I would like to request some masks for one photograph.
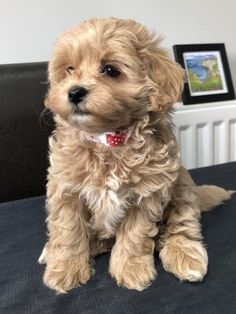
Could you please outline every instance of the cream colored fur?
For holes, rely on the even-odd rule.
[[[47,199],[48,219],[48,241],[40,259],[40,263],[46,263],[44,283],[61,294],[88,281],[94,272],[92,257],[107,251],[111,250],[110,272],[119,285],[132,289],[142,290],[151,284],[157,273],[155,268],[153,255],[155,247],[160,251],[160,257],[165,269],[172,272],[182,280],[196,281],[202,279],[206,273],[208,260],[206,251],[202,241],[200,221],[200,208],[215,206],[230,196],[225,190],[215,187],[207,189],[196,188],[187,171],[181,166],[176,140],[172,129],[171,114],[171,106],[181,95],[183,84],[183,71],[159,46],[159,40],[143,26],[131,20],[109,19],[89,20],[62,35],[57,44],[52,59],[49,64],[49,76],[50,86],[45,105],[54,112],[56,128],[49,141],[50,151],[50,166],[48,170]],[[119,128],[126,128],[128,136],[124,145],[116,147],[109,147],[93,141],[93,135],[115,130]],[[78,113],[68,99],[68,92],[72,87],[80,85],[90,91],[86,97],[79,105],[87,114]],[[110,77],[102,70],[107,63],[115,66],[120,72],[119,77]]]
[[[231,196],[236,191],[227,191],[221,187],[209,185],[203,185],[201,186],[197,186],[196,189],[196,193],[200,201],[200,205],[201,211],[208,211],[213,208],[221,204],[225,201],[229,200]]]

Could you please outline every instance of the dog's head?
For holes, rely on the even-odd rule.
[[[183,84],[183,70],[173,61],[167,55],[159,46],[159,40],[143,26],[131,20],[109,19],[97,19],[84,22],[82,25],[63,34],[56,45],[53,57],[49,64],[49,76],[50,88],[44,105],[62,118],[91,134],[100,133],[120,128],[125,128],[141,118],[149,111],[167,111],[170,105],[176,102],[181,93]]]

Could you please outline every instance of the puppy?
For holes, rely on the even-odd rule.
[[[163,267],[182,280],[201,281],[207,272],[208,259],[206,250],[202,241],[200,218],[201,210],[215,206],[230,197],[230,193],[215,186],[196,187],[188,173],[181,164],[171,121],[171,107],[178,99],[182,91],[184,74],[182,68],[168,57],[165,51],[159,47],[159,40],[143,26],[131,20],[113,19],[92,19],[63,34],[56,45],[54,54],[49,64],[49,78],[50,86],[45,104],[54,114],[56,128],[49,140],[50,150],[50,166],[48,172],[47,197],[47,211],[48,241],[39,260],[47,264],[44,276],[44,284],[60,293],[65,292],[87,282],[94,273],[92,258],[101,253],[111,250],[109,271],[118,284],[130,289],[143,290],[153,281],[157,274],[154,263],[154,250],[158,248]]]

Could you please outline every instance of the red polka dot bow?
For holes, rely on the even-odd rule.
[[[120,145],[124,143],[126,136],[126,131],[122,130],[118,130],[112,133],[107,133],[106,136],[106,140],[108,145],[112,147],[115,147]]]

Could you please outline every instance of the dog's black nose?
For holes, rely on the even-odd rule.
[[[68,96],[70,101],[71,102],[76,105],[84,99],[88,92],[88,90],[86,88],[79,86],[75,87],[74,87],[68,92]]]

